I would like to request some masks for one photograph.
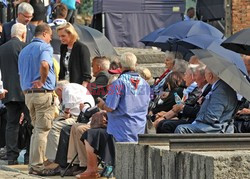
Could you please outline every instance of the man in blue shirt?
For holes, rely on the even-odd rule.
[[[146,120],[147,111],[150,98],[150,88],[148,84],[138,73],[134,72],[136,63],[136,56],[130,52],[122,54],[121,59],[122,73],[119,78],[112,83],[109,87],[109,90],[105,104],[103,100],[99,98],[100,103],[97,105],[102,109],[107,111],[108,121],[107,132],[114,136],[115,140],[119,142],[133,142],[138,140],[138,134],[143,134],[145,130]]]
[[[34,128],[33,133],[31,138],[30,149],[29,170],[31,174],[35,174],[44,168],[42,163],[46,160],[45,155],[46,144],[47,140],[47,136],[52,125],[52,121],[54,117],[53,94],[53,91],[55,87],[55,76],[52,57],[53,51],[50,45],[51,38],[52,32],[50,26],[44,23],[36,27],[35,33],[35,37],[30,44],[25,47],[20,53],[18,63],[18,67],[19,71],[21,88],[25,95],[25,102],[28,108],[29,108],[32,124]]]

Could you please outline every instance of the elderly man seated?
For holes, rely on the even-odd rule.
[[[121,59],[122,73],[117,80],[114,81],[109,88],[108,97],[107,95],[106,103],[101,99],[99,99],[98,107],[106,111],[108,119],[107,129],[103,128],[94,128],[86,131],[83,135],[81,139],[85,144],[87,155],[87,167],[86,171],[79,175],[78,178],[83,178],[94,177],[98,176],[97,159],[97,154],[108,164],[112,165],[114,161],[114,149],[113,140],[120,142],[133,142],[138,140],[138,134],[143,134],[145,130],[146,118],[148,106],[150,98],[150,88],[146,81],[137,73],[135,72],[135,68],[137,60],[136,56],[133,54],[128,52],[121,55]]]
[[[68,163],[70,163],[76,155],[77,154],[78,154],[76,159],[75,159],[73,163],[74,165],[64,174],[67,176],[71,176],[76,175],[82,172],[86,169],[86,152],[85,148],[84,143],[81,142],[80,139],[83,133],[90,128],[90,124],[80,123],[75,123],[77,124],[73,124],[71,128],[69,141],[67,159]],[[95,57],[92,61],[92,68],[93,76],[95,77],[95,81],[91,83],[88,84],[87,88],[94,98],[96,101],[97,97],[103,97],[107,92],[106,85],[107,87],[108,83],[110,75],[109,76],[108,71],[110,64],[110,62],[108,58],[104,57]],[[80,106],[81,110],[85,107],[82,103]]]
[[[52,127],[48,135],[48,139],[47,144],[45,156],[46,156],[48,160],[45,164],[46,165],[47,165],[46,169],[51,169],[55,168],[59,165],[54,163],[53,163],[55,159],[61,130],[64,126],[69,125],[75,124],[80,111],[79,107],[81,103],[87,103],[89,104],[84,107],[86,109],[95,105],[94,98],[89,93],[86,87],[83,86],[75,83],[69,83],[69,82],[65,80],[63,81],[59,81],[57,84],[56,90],[55,91],[59,98],[62,104],[63,110],[63,115],[54,120],[53,123]],[[42,175],[47,175],[45,171]]]
[[[196,118],[192,124],[188,124],[180,125],[176,128],[175,133],[230,133],[234,133],[234,127],[232,121],[232,116],[238,104],[236,92],[227,84],[216,76],[213,72],[207,68],[205,70],[205,77],[208,83],[212,85],[211,90],[206,96],[204,101]]]

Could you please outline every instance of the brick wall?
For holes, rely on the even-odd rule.
[[[250,0],[232,0],[232,32],[234,33],[245,28],[250,28]]]

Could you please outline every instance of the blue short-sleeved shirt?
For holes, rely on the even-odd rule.
[[[46,61],[49,65],[49,72],[45,83],[43,87],[45,89],[50,90],[54,90],[56,80],[54,71],[52,55],[53,55],[53,50],[50,44],[48,44],[44,41],[38,38],[34,38],[31,43],[24,48],[22,50],[19,55],[18,62],[18,66],[20,78],[20,82],[22,90],[27,90],[32,88],[32,82],[40,79],[40,66],[42,61]]]
[[[127,72],[123,74],[115,81],[110,85],[109,90],[106,101],[106,104],[108,107],[113,109],[113,111],[107,113],[108,117],[108,123],[107,132],[113,135],[117,142],[131,142],[138,141],[138,134],[143,134],[145,130],[146,118],[150,96],[150,88],[147,82],[143,79],[136,73]]]

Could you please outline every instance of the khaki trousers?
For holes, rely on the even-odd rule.
[[[54,112],[55,108],[52,104],[52,93],[28,93],[30,94],[25,94],[25,103],[29,110],[31,119],[31,122],[34,128],[32,132],[31,140],[30,145],[29,166],[30,167],[34,168],[36,170],[42,170],[43,168],[43,163],[46,159],[45,156],[45,152],[47,141],[47,136],[52,125],[52,121],[54,117]]]
[[[84,143],[79,139],[82,137],[83,133],[89,129],[90,129],[90,125],[88,124],[77,123],[77,124],[72,125],[70,135],[68,151],[67,158],[67,162],[70,163],[77,153],[78,155],[78,156],[73,163],[75,164],[79,164],[81,167],[85,167],[87,166],[86,149]]]
[[[77,117],[73,117],[65,119],[61,118],[63,117],[57,117],[53,122],[53,124],[51,130],[49,132],[47,140],[47,144],[45,156],[46,156],[48,160],[53,161],[55,160],[58,147],[60,135],[61,130],[64,126],[68,125],[72,125],[76,123]]]

